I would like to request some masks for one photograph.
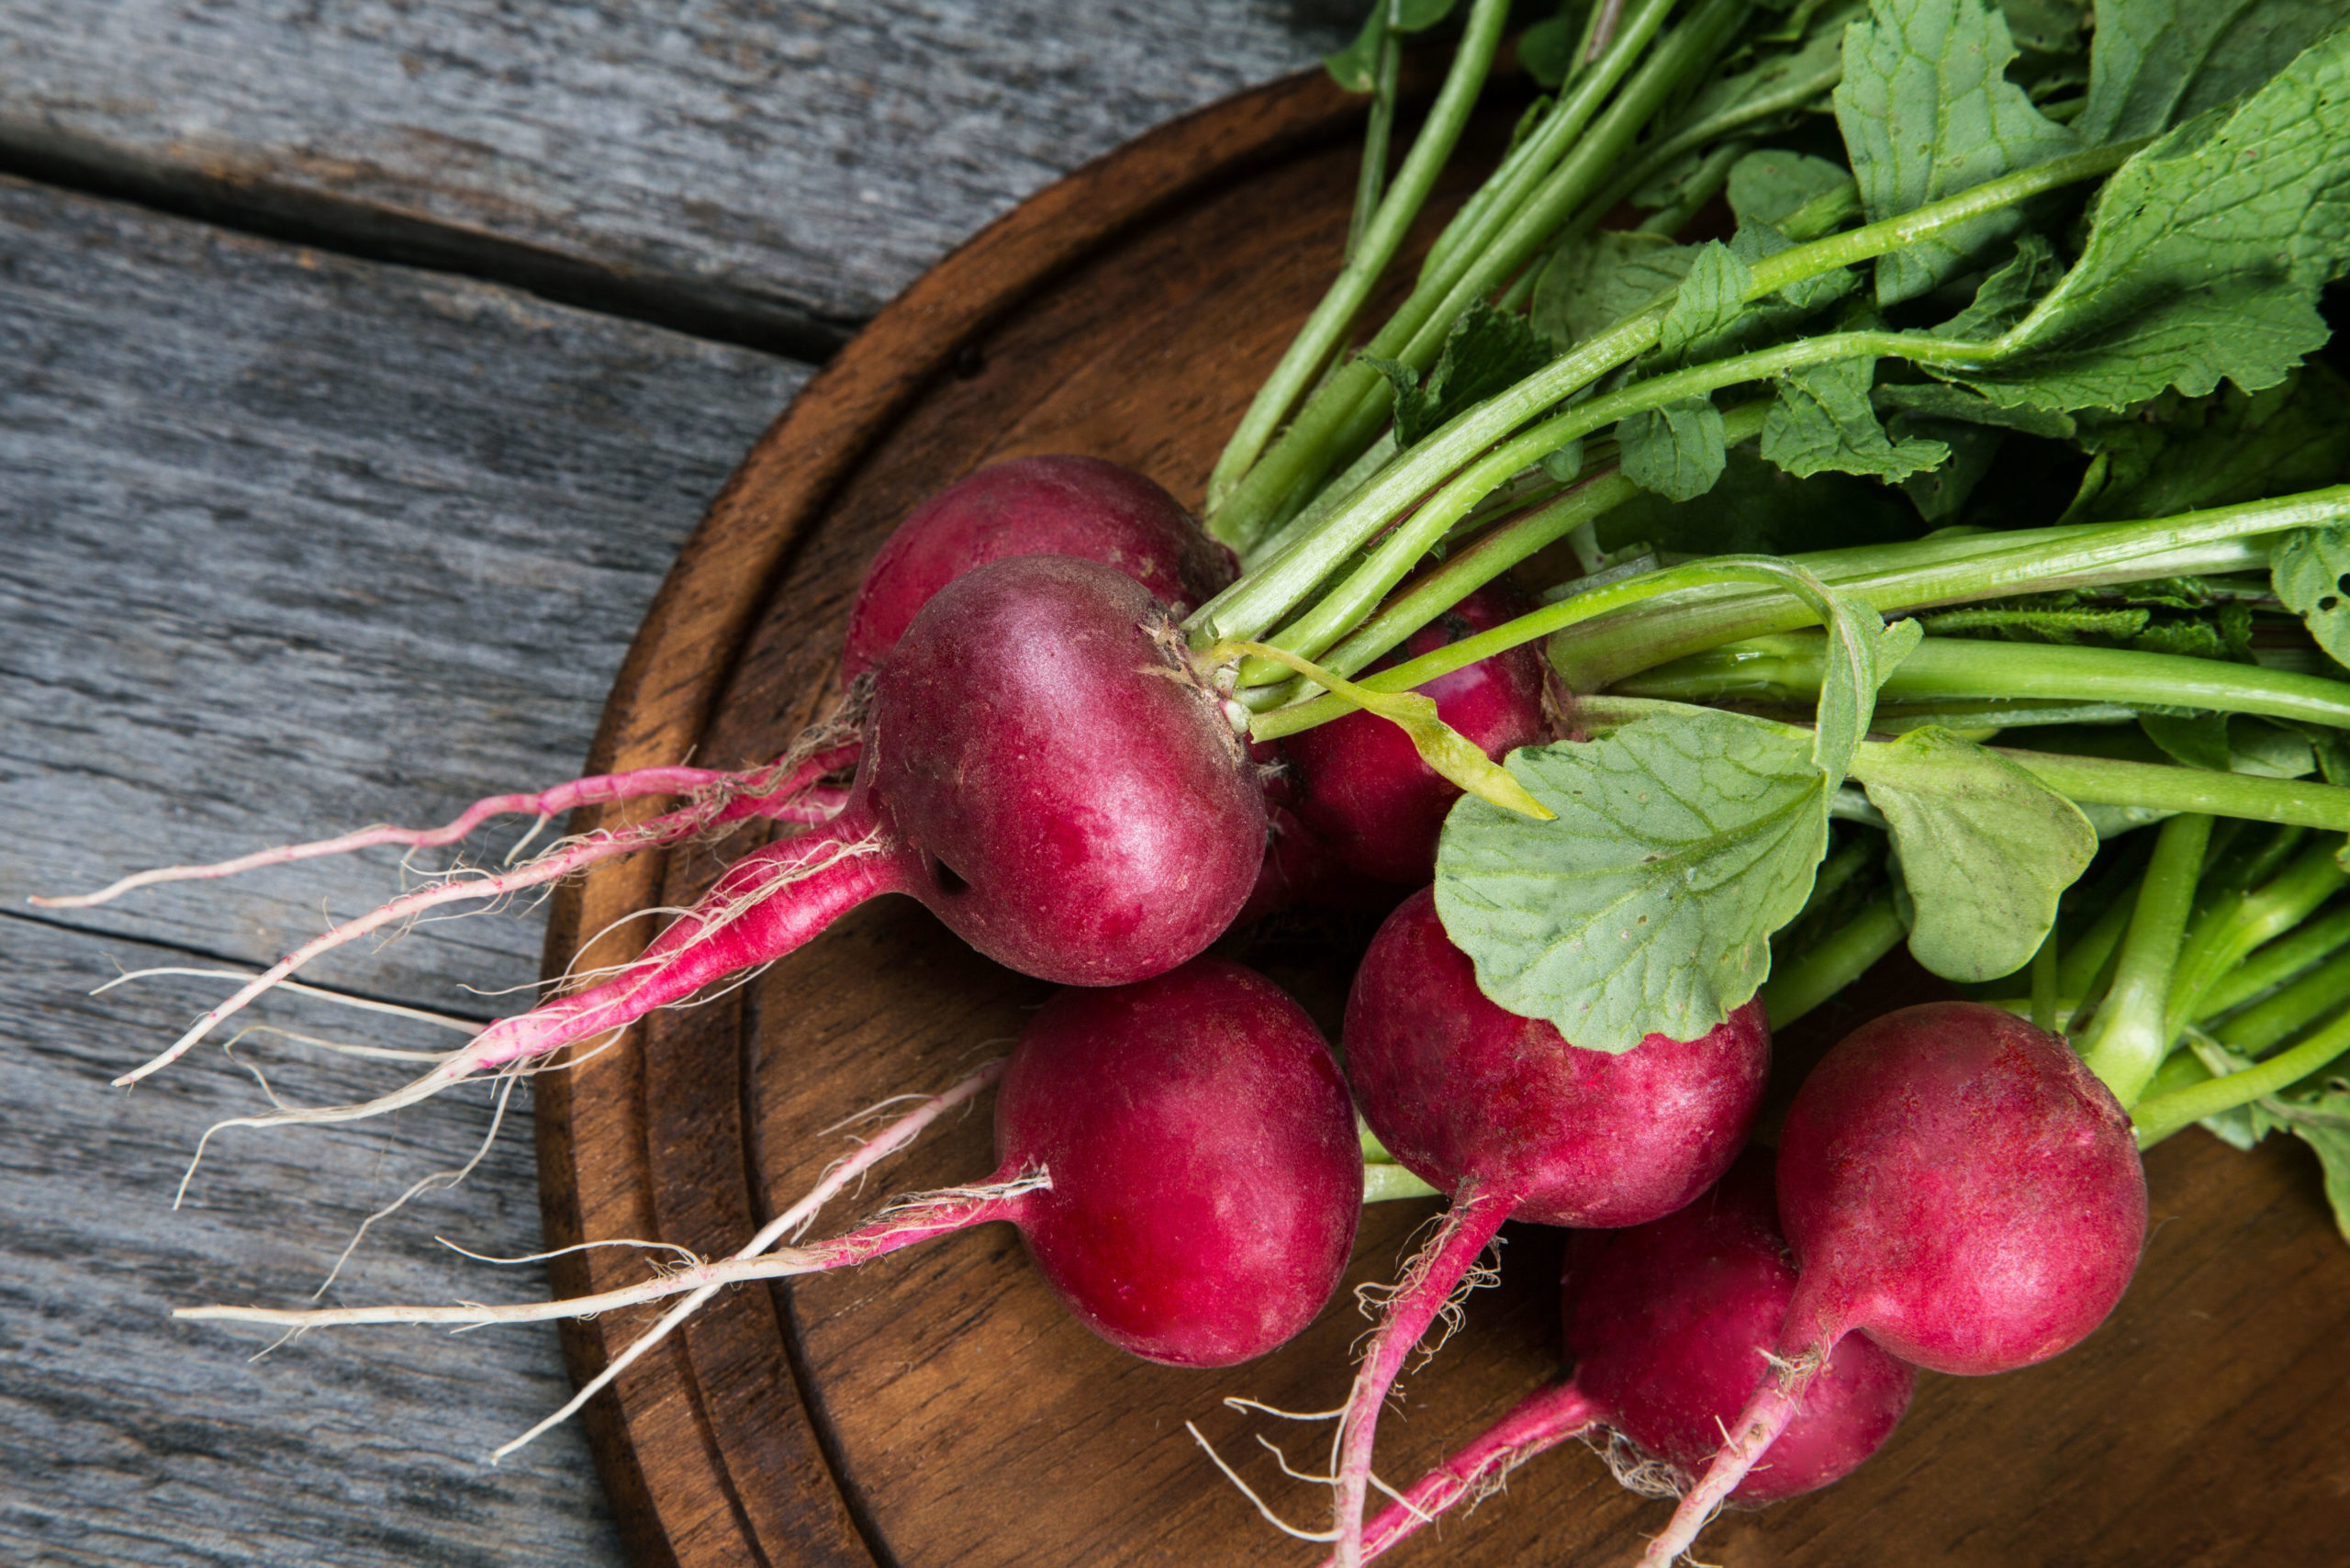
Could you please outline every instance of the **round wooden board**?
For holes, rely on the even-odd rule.
[[[1139,467],[1195,505],[1219,442],[1336,265],[1353,185],[1355,110],[1315,75],[1281,83],[1170,125],[1044,192],[949,258],[874,322],[756,445],[674,568],[613,692],[591,766],[599,770],[678,760],[735,765],[772,756],[830,701],[839,627],[866,560],[912,501],[983,462],[1039,451],[1093,452]],[[1326,1494],[1282,1477],[1260,1434],[1315,1469],[1326,1430],[1224,1406],[1227,1395],[1311,1412],[1342,1398],[1360,1319],[1343,1303],[1274,1358],[1225,1373],[1176,1372],[1121,1357],[1061,1314],[1004,1227],[991,1227],[834,1277],[729,1292],[590,1406],[591,1433],[622,1526],[641,1563],[982,1565],[1316,1560],[1316,1549],[1278,1537],[1208,1463],[1184,1426],[1195,1426],[1292,1518],[1318,1527]],[[2123,1309],[2086,1345],[2051,1365],[1992,1381],[1926,1377],[1912,1415],[1884,1454],[1830,1492],[1716,1526],[1707,1556],[1729,1564],[2154,1564],[2350,1562],[2350,1252],[2333,1230],[2311,1161],[2280,1138],[2247,1158],[2191,1131],[2149,1159],[2155,1222],[2145,1264]],[[722,1254],[803,1190],[846,1146],[834,1123],[890,1094],[942,1088],[1008,1041],[1046,989],[979,960],[906,900],[864,907],[743,991],[656,1018],[574,1070],[535,1080],[547,1245],[637,1237]],[[1504,1284],[1472,1300],[1467,1323],[1382,1426],[1382,1473],[1400,1482],[1558,1371],[1557,1235],[1520,1226],[1507,1239]],[[1507,1495],[1395,1554],[1396,1562],[1628,1562],[1664,1509],[1622,1492],[1580,1448],[1520,1471]],[[632,909],[688,902],[748,838],[601,868],[560,900],[549,939],[549,974]],[[827,1223],[843,1223],[884,1192],[973,1180],[992,1165],[984,1112],[932,1135]],[[1344,969],[1302,934],[1257,934],[1231,950],[1286,981],[1334,1026]],[[1389,1204],[1368,1213],[1350,1282],[1389,1278],[1430,1204]],[[643,1268],[622,1249],[560,1260],[553,1283],[565,1295],[622,1283]],[[568,1330],[573,1375],[589,1376],[646,1321],[631,1313]],[[1855,1015],[1846,1004],[1781,1042],[1784,1074]],[[1886,1006],[1928,989],[1916,971],[1885,965],[1869,989]],[[615,962],[644,937],[642,922],[595,942],[585,961]]]

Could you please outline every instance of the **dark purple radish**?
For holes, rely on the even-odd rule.
[[[1137,581],[1179,619],[1230,583],[1238,565],[1229,549],[1205,533],[1175,498],[1148,477],[1102,458],[1076,455],[1041,455],[1009,460],[981,468],[925,499],[893,532],[862,579],[845,637],[840,670],[844,686],[881,663],[922,608],[946,584],[995,559],[1029,554],[1077,556],[1113,566]]]
[[[1663,1218],[1625,1230],[1581,1232],[1572,1238],[1561,1296],[1571,1378],[1528,1396],[1487,1431],[1409,1489],[1365,1529],[1364,1557],[1375,1557],[1461,1500],[1491,1491],[1517,1463],[1596,1428],[1613,1428],[1645,1455],[1687,1470],[1705,1463],[1766,1367],[1798,1279],[1775,1220],[1770,1155],[1750,1148],[1711,1191]],[[1915,1370],[1857,1336],[1838,1346],[1768,1462],[1744,1477],[1731,1500],[1758,1505],[1813,1490],[1841,1478],[1883,1445],[1908,1407]]]
[[[1061,554],[1100,561],[1129,575],[1180,616],[1231,581],[1237,564],[1228,549],[1204,533],[1174,499],[1147,477],[1095,457],[1055,455],[1021,458],[982,468],[926,499],[898,526],[862,580],[844,643],[843,686],[876,665],[939,588],[979,565],[1014,554]],[[661,766],[586,778],[543,790],[487,797],[436,829],[373,827],[323,841],[279,846],[213,865],[169,867],[134,874],[91,894],[31,900],[42,907],[74,908],[101,904],[143,885],[234,875],[247,870],[387,845],[419,849],[460,843],[490,818],[523,813],[543,823],[578,807],[667,795],[683,803],[648,820],[588,834],[495,873],[446,879],[404,896],[339,929],[330,946],[420,916],[448,902],[494,901],[576,874],[603,860],[677,843],[743,821],[762,820],[797,825],[822,823],[842,809],[848,793],[824,781],[856,767],[861,749],[861,717],[853,705],[807,732],[781,758],[744,771]]]
[[[1306,1013],[1270,980],[1232,963],[1203,958],[1133,986],[1060,991],[1031,1019],[1003,1067],[994,1114],[998,1168],[982,1184],[901,1198],[848,1234],[806,1246],[689,1267],[602,1296],[516,1307],[368,1307],[302,1312],[214,1307],[183,1311],[185,1316],[301,1327],[355,1323],[484,1324],[577,1316],[751,1279],[796,1276],[852,1266],[924,1240],[1002,1220],[1016,1226],[1043,1277],[1072,1315],[1110,1343],[1147,1360],[1182,1367],[1226,1367],[1267,1353],[1299,1332],[1333,1295],[1350,1255],[1363,1199],[1363,1166],[1350,1100],[1328,1046]]]
[[[1370,713],[1358,711],[1292,736],[1281,744],[1295,772],[1298,813],[1342,862],[1367,876],[1411,887],[1426,883],[1433,877],[1438,840],[1445,817],[1463,791],[1423,761],[1404,730]],[[1556,738],[1544,705],[1545,665],[1538,644],[1528,644],[1437,678],[1417,689],[1436,701],[1438,717],[1498,761],[1517,747]],[[1376,669],[1430,652],[1516,617],[1528,607],[1501,587],[1487,587],[1468,597],[1371,667]]]
[[[1398,1163],[1452,1199],[1437,1235],[1406,1272],[1366,1351],[1340,1428],[1337,1507],[1338,1561],[1350,1566],[1360,1559],[1364,1499],[1378,1413],[1405,1358],[1506,1218],[1582,1228],[1639,1226],[1678,1210],[1722,1176],[1743,1143],[1756,1114],[1768,1067],[1769,1034],[1760,1003],[1750,1002],[1700,1039],[1680,1043],[1654,1034],[1620,1056],[1575,1048],[1550,1024],[1508,1014],[1479,991],[1471,961],[1444,934],[1429,888],[1409,897],[1383,924],[1362,960],[1348,1005],[1344,1037],[1348,1075],[1365,1119]]]
[[[982,953],[1024,972],[1064,984],[1116,986],[1165,972],[1203,950],[1236,916],[1258,879],[1267,833],[1263,792],[1218,699],[1195,676],[1175,623],[1141,586],[1109,566],[1066,557],[1019,556],[984,565],[943,590],[917,617],[876,682],[860,765],[848,803],[828,824],[746,854],[631,966],[599,984],[496,1024],[406,1089],[361,1105],[271,1113],[239,1125],[349,1119],[411,1103],[474,1073],[532,1058],[621,1026],[718,979],[784,957],[863,900],[892,891],[915,897]],[[307,948],[251,984],[135,1077],[162,1065],[307,956]]]
[[[1777,1168],[1780,1217],[1802,1273],[1774,1351],[1778,1367],[1754,1389],[1705,1474],[1642,1561],[1662,1567],[1674,1561],[1804,1406],[1830,1354],[1856,1331],[1901,1360],[1939,1372],[1976,1376],[2029,1366],[2068,1350],[2105,1320],[2127,1287],[2143,1248],[2148,1207],[2143,1173],[2126,1112],[2064,1041],[2000,1009],[1973,1002],[1937,1002],[1897,1011],[1863,1025],[1833,1047],[1797,1092],[1782,1135]]]

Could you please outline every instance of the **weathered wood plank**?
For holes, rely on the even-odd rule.
[[[473,235],[499,266],[632,289],[654,278],[681,312],[731,313],[766,332],[867,316],[951,245],[1059,174],[1168,118],[1303,64],[1338,41],[1356,6],[1342,0],[1242,0],[1129,8],[1073,0],[816,0],[785,8],[738,1],[519,7],[491,0],[320,7],[289,0],[0,0],[0,156],[38,171],[68,170],[145,191],[173,185],[209,205],[368,234],[429,261],[439,240]]]
[[[567,1396],[554,1333],[543,1328],[458,1337],[407,1329],[315,1335],[250,1364],[267,1333],[172,1321],[170,1307],[218,1301],[300,1305],[367,1213],[423,1174],[464,1164],[489,1127],[488,1097],[476,1092],[367,1128],[227,1135],[216,1142],[183,1210],[170,1210],[173,1188],[205,1126],[262,1105],[253,1082],[213,1061],[121,1096],[105,1086],[119,1064],[195,1005],[198,991],[184,980],[92,999],[84,994],[122,964],[171,963],[173,952],[0,917],[0,1103],[11,1108],[0,1168],[0,1562],[98,1568],[126,1564],[502,1568],[519,1562],[606,1566],[623,1561],[580,1432],[566,1427],[493,1471],[480,1458]],[[434,1234],[493,1256],[536,1251],[540,1226],[527,1116],[512,1115],[476,1170],[456,1192],[428,1196],[375,1229],[345,1272],[340,1300],[525,1299],[544,1288],[541,1269],[495,1270],[432,1244]],[[322,1062],[259,1036],[246,1043],[288,1099],[310,1100],[406,1075],[404,1065]],[[299,1002],[276,1010],[287,1026],[420,1048],[445,1048],[448,1034]]]
[[[486,790],[560,780],[578,769],[607,685],[671,554],[742,452],[806,375],[800,364],[544,304],[503,289],[307,252],[17,183],[0,185],[0,787],[11,803],[11,832],[0,837],[0,898],[92,887],[149,863],[213,859],[378,821],[438,822]],[[263,961],[397,887],[394,857],[383,854],[152,890],[61,920],[252,962]],[[334,982],[480,1015],[495,1006],[456,986],[514,987],[536,978],[539,922],[492,915],[429,926],[386,947],[365,943],[318,966]]]

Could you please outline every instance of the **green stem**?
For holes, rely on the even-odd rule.
[[[1871,901],[1853,919],[1806,950],[1793,963],[1774,972],[1760,990],[1771,1028],[1778,1031],[1810,1012],[1857,979],[1904,939],[1907,934],[1889,893]]]
[[[2174,1040],[2200,1012],[2212,988],[2259,946],[2294,929],[2350,881],[2350,875],[2336,859],[2341,842],[2327,840],[2302,854],[2288,868],[2255,890],[2229,892],[2199,913],[2177,961],[2166,1014],[2166,1036]]]
[[[2199,813],[2304,826],[2337,833],[2350,833],[2350,789],[2304,780],[2281,780],[2179,767],[1994,747],[1995,753],[2022,767],[2052,789],[2080,804],[2130,806],[2184,813]],[[1863,777],[1870,760],[1872,746],[1864,744],[1853,773]]]
[[[2350,945],[2350,906],[2311,922],[2252,954],[2244,964],[2221,979],[2206,996],[2200,1016],[2206,1019],[2220,1015],[2287,981]]]
[[[1543,198],[1582,159],[1582,147],[1568,151],[1662,26],[1673,0],[1638,0],[1605,59],[1558,102],[1529,142],[1523,162],[1506,161],[1495,178],[1495,195],[1446,247],[1444,263],[1431,272],[1363,350],[1369,355],[1399,360],[1424,372],[1436,356],[1432,348],[1420,356],[1420,340],[1432,335],[1437,344],[1469,302],[1484,297],[1529,255],[1543,235],[1524,241],[1520,232],[1545,204]],[[1358,405],[1368,405],[1376,422],[1384,417],[1387,383],[1380,373],[1359,359],[1343,365],[1310,399],[1278,440],[1266,446],[1280,413],[1263,420],[1252,463],[1218,463],[1231,487],[1210,504],[1210,523],[1219,535],[1245,548],[1261,534],[1290,497],[1313,485],[1368,441],[1371,431],[1352,434]],[[1302,387],[1302,381],[1282,402],[1282,413]],[[1562,157],[1569,167],[1553,171]]]
[[[2350,487],[2333,487],[2269,501],[2218,508],[2161,519],[1978,534],[1818,553],[1796,556],[1839,590],[1858,596],[1882,614],[2017,592],[2055,592],[2142,579],[2266,568],[2269,546],[2261,536],[2350,519]],[[1792,630],[1812,623],[1798,603],[1785,596],[1740,588],[1710,588],[1587,625],[1552,644],[1551,660],[1574,690],[1599,690],[1639,671],[1729,642]]]
[[[2032,1022],[2037,1028],[2052,1033],[2055,1031],[2059,997],[2059,948],[2057,928],[2053,925],[2031,964],[2031,1003]]]
[[[2132,1115],[2140,1148],[2148,1148],[2192,1123],[2280,1092],[2325,1067],[2350,1050],[2350,1009],[2295,1047],[2246,1070],[2214,1079],[2193,1087],[2151,1097],[2136,1106]]]
[[[1367,676],[1357,685],[1374,692],[1403,690],[1547,633],[1556,624],[1573,620],[1578,610],[1592,614],[1684,584],[1731,581],[1784,583],[1823,621],[1829,613],[1826,586],[1796,563],[1771,556],[1722,556],[1608,585],[1578,599],[1553,605],[1384,671]],[[1322,711],[1325,702],[1343,700],[1333,694],[1259,714],[1251,726],[1255,739],[1268,740],[1300,732],[1338,715]],[[1479,650],[1468,657],[1445,657],[1454,651],[1473,646]]]
[[[1375,213],[1349,245],[1348,259],[1332,286],[1258,393],[1221,455],[1209,482],[1209,521],[1220,525],[1216,507],[1255,461],[1294,402],[1338,347],[1347,330],[1397,251],[1475,107],[1507,17],[1509,0],[1475,0],[1447,78],[1412,149]],[[1248,542],[1217,526],[1219,536],[1237,544]],[[1365,179],[1373,178],[1367,148]]]
[[[2087,1067],[2106,1083],[2125,1108],[2133,1105],[2166,1055],[2171,1038],[2165,1027],[2166,1004],[2182,937],[2192,905],[2211,827],[2211,817],[2191,813],[2164,823],[2132,918],[2114,981],[2094,1021],[2094,1031],[2082,1052]]]
[[[1588,205],[1603,214],[1630,196],[1684,154],[1747,126],[1809,103],[1837,87],[1841,76],[1841,60],[1806,78],[1793,79],[1775,92],[1742,101],[1732,108],[1670,134],[1646,151]],[[1852,186],[1852,210],[1859,210],[1857,185]]]
[[[2142,879],[2133,879],[2101,912],[2087,931],[2063,953],[2058,966],[2057,989],[2061,996],[2082,998],[2087,994],[2119,946],[2129,923]]]
[[[1276,634],[1259,639],[1315,658],[1357,625],[1449,530],[1493,488],[1569,442],[1638,413],[1734,386],[1818,364],[1852,358],[1908,354],[1953,364],[1981,363],[1995,354],[1995,345],[1930,339],[1917,334],[1858,330],[1820,336],[1688,367],[1577,404],[1532,426],[1475,457],[1391,532],[1355,571]],[[1245,687],[1282,678],[1271,667],[1244,666],[1239,678]]]
[[[1366,1164],[1364,1170],[1364,1204],[1369,1204],[1404,1199],[1439,1196],[1438,1191],[1397,1163]]]
[[[2322,678],[2211,659],[2087,646],[2010,643],[1955,637],[1928,637],[1897,667],[1878,694],[1886,701],[2030,698],[2250,713],[2350,728],[2350,685]],[[1626,694],[1701,702],[1729,699],[1816,700],[1827,658],[1825,634],[1797,632],[1727,644],[1635,676],[1617,685]]]
[[[1639,487],[1612,467],[1592,474],[1546,505],[1495,530],[1467,549],[1456,553],[1385,603],[1321,662],[1345,676],[1366,667],[1452,606],[1524,560],[1641,493]],[[1723,415],[1726,442],[1732,446],[1759,434],[1771,405],[1767,398],[1729,410]]]
[[[1364,146],[1345,256],[1348,263],[1364,254],[1383,194],[1398,93],[1401,55],[1401,38],[1388,24],[1391,5],[1374,7],[1380,28],[1379,55],[1374,68],[1373,96],[1367,114]],[[1457,51],[1453,70],[1459,72],[1463,61]]]
[[[1186,622],[1197,641],[1233,636],[1254,640],[1313,590],[1332,569],[1492,443],[1654,344],[1671,305],[1660,302],[1594,337],[1510,389],[1469,409],[1406,452],[1333,513],[1323,526],[1210,600]],[[1839,270],[2065,185],[2107,173],[2143,143],[2129,143],[2077,154],[2024,170],[1903,216],[1790,248],[1751,267],[1750,301],[1820,274]],[[1913,353],[1960,364],[1979,359],[1981,347],[1897,333],[1846,334],[1845,357],[1863,352]],[[1740,357],[1748,378],[1774,374],[1770,350]],[[1568,438],[1553,431],[1525,461],[1533,461]],[[1625,402],[1614,417],[1654,405],[1645,399]],[[1455,518],[1477,498],[1456,498]],[[1705,367],[1697,367],[1689,386],[1703,386]],[[1818,362],[1797,356],[1778,368]],[[1572,433],[1572,413],[1561,427]]]
[[[2350,995],[2350,953],[2340,953],[2267,999],[2209,1031],[2212,1036],[2232,1049],[2251,1057],[2260,1056],[2343,1004]]]
[[[1787,559],[1883,613],[2035,588],[2052,590],[2265,563],[2266,547],[2248,539],[2350,517],[2350,485],[2249,506],[2213,509],[2166,519],[2022,531],[1805,554]],[[1550,655],[1574,691],[1586,692],[1677,654],[1695,653],[1721,641],[1793,630],[1820,621],[1801,597],[1774,583],[1757,590],[1753,579],[1712,572],[1703,561],[1621,580],[1568,597],[1519,619],[1363,679],[1374,690],[1404,690],[1526,642],[1577,626],[1574,638],[1554,637]],[[1342,715],[1347,705],[1318,698],[1259,716],[1257,731],[1262,739],[1302,731]],[[1612,666],[1620,666],[1604,680],[1589,678]]]

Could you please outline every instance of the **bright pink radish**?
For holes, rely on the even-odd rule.
[[[1753,1390],[1729,1437],[1643,1562],[1669,1565],[1803,1406],[1829,1354],[1856,1330],[1902,1360],[1943,1372],[1980,1375],[2031,1365],[2067,1350],[2104,1321],[2125,1290],[2142,1250],[2148,1206],[2143,1174],[2126,1113],[2064,1041],[2000,1009],[1971,1002],[1939,1002],[1900,1010],[1865,1024],[1837,1045],[1799,1090],[1783,1133],[1777,1169],[1780,1215],[1802,1275],[1774,1351],[1783,1366]]]
[[[751,852],[728,868],[702,901],[660,935],[637,962],[602,983],[497,1024],[408,1087],[363,1105],[270,1113],[240,1125],[350,1119],[410,1103],[473,1073],[531,1058],[619,1027],[719,978],[781,958],[856,903],[887,891],[913,895],[983,953],[1030,974],[1068,984],[1119,985],[1164,972],[1200,952],[1230,924],[1256,882],[1265,842],[1265,805],[1256,775],[1216,697],[1196,678],[1175,624],[1142,587],[1112,567],[1067,557],[1019,556],[985,565],[944,589],[919,615],[878,677],[866,725],[864,753],[849,802],[827,825]],[[133,1079],[162,1065],[338,934],[330,933],[245,987]]]
[[[520,1306],[330,1308],[309,1312],[216,1307],[183,1311],[183,1316],[300,1327],[358,1323],[487,1324],[582,1316],[745,1280],[793,1276],[851,1266],[926,1239],[1000,1220],[1016,1225],[1043,1276],[1071,1313],[1105,1339],[1143,1358],[1178,1366],[1228,1366],[1266,1353],[1302,1330],[1335,1292],[1350,1254],[1363,1198],[1362,1161],[1350,1102],[1330,1050],[1306,1013],[1268,980],[1221,959],[1203,958],[1129,987],[1062,991],[1032,1018],[1003,1068],[995,1112],[998,1170],[984,1184],[904,1198],[849,1234],[808,1246],[699,1265],[602,1296]]]
[[[1366,875],[1404,885],[1427,884],[1433,876],[1438,834],[1447,813],[1463,791],[1427,766],[1400,727],[1365,712],[1355,712],[1288,738],[1281,745],[1297,775],[1298,813],[1342,861]],[[1545,666],[1538,645],[1529,644],[1439,678],[1418,689],[1436,701],[1438,717],[1498,761],[1517,747],[1555,738],[1544,707]],[[1515,617],[1527,608],[1508,590],[1490,586],[1468,597],[1371,667],[1375,669],[1430,652]]]
[[[1755,1115],[1768,1067],[1769,1034],[1761,1005],[1751,1002],[1699,1040],[1680,1043],[1654,1034],[1619,1056],[1575,1048],[1549,1024],[1507,1013],[1479,991],[1471,961],[1444,934],[1430,889],[1420,890],[1391,914],[1365,955],[1348,1004],[1344,1037],[1348,1075],[1366,1121],[1400,1164],[1453,1200],[1437,1236],[1407,1271],[1366,1352],[1340,1428],[1337,1506],[1338,1561],[1350,1566],[1358,1561],[1376,1417],[1404,1361],[1507,1217],[1582,1228],[1641,1225],[1681,1208],[1723,1174],[1743,1143]]]
[[[1091,456],[1041,454],[985,466],[923,500],[894,531],[866,573],[851,611],[841,663],[843,685],[883,661],[920,610],[944,587],[977,566],[1009,555],[1068,555],[1103,562],[1131,576],[1180,619],[1232,581],[1237,565],[1229,549],[1205,533],[1177,501],[1154,481],[1119,465]]]
[[[1571,1379],[1529,1395],[1477,1439],[1417,1483],[1365,1529],[1364,1556],[1376,1556],[1457,1503],[1497,1487],[1507,1472],[1539,1452],[1599,1427],[1614,1428],[1647,1455],[1686,1469],[1704,1463],[1766,1366],[1797,1280],[1775,1220],[1770,1155],[1750,1148],[1711,1191],[1662,1219],[1624,1230],[1581,1232],[1572,1238],[1562,1295]],[[1823,1486],[1849,1473],[1889,1438],[1911,1397],[1915,1371],[1862,1337],[1841,1343],[1766,1464],[1746,1476],[1732,1500],[1761,1504]]]

